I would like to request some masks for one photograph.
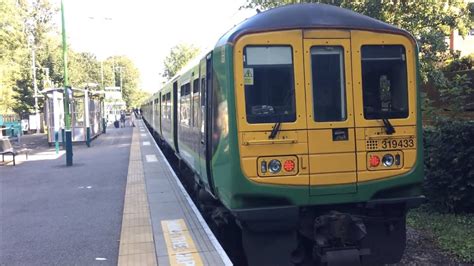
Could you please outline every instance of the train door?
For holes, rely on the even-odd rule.
[[[155,124],[155,103],[156,99],[154,99],[152,100],[151,111],[152,119],[151,124],[154,129],[156,129]]]
[[[175,148],[175,150],[177,154],[179,153],[178,146],[178,125],[178,117],[177,113],[178,107],[178,85],[176,80],[173,84],[172,99],[173,103],[172,104],[172,117],[173,137],[173,141]]]
[[[162,122],[162,118],[161,120],[162,114],[162,105],[164,104],[163,102],[161,90],[158,94],[159,103],[158,110],[158,121],[159,125],[157,129],[157,131],[161,138],[162,138],[162,128],[161,130]]]
[[[212,82],[212,55],[210,52],[207,57],[200,62],[200,113],[201,119],[199,119],[200,124],[199,127],[199,156],[200,176],[203,183],[207,190],[213,194],[214,194],[210,168],[211,153],[211,136],[210,132],[211,110],[207,107],[211,105]]]
[[[327,186],[341,185],[337,193],[352,193],[356,192],[357,175],[353,105],[353,92],[351,66],[350,32],[340,31],[305,31],[304,36],[304,47],[306,102],[308,133],[308,140],[310,168],[310,195],[316,196],[330,193],[334,194],[334,190],[326,190]]]

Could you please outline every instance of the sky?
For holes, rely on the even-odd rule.
[[[245,0],[145,0],[63,0],[64,4],[68,45],[77,52],[90,52],[96,55],[100,61],[112,55],[124,55],[133,60],[140,72],[140,82],[141,88],[150,92],[156,91],[164,80],[161,76],[163,69],[163,61],[172,47],[180,43],[192,44],[204,51],[210,50],[221,36],[235,25],[256,13],[253,9],[238,10],[245,2]],[[56,24],[60,27],[60,14],[57,15]],[[60,0],[53,0],[52,3],[60,6]]]

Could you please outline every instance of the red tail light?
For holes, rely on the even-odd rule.
[[[283,165],[283,167],[286,172],[290,172],[294,170],[295,166],[295,162],[291,160],[286,160]]]
[[[375,155],[371,155],[369,159],[369,162],[371,167],[375,167],[379,166],[380,162],[380,158],[379,157]]]

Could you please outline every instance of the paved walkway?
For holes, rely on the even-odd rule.
[[[157,147],[152,137],[143,125],[143,121],[139,121],[140,137],[139,143],[148,199],[156,252],[159,266],[173,265],[205,265],[218,266],[233,265],[205,222],[201,215],[169,165],[161,151]]]
[[[82,144],[74,146],[74,166],[66,168],[64,153],[59,154],[59,158],[28,160],[16,166],[0,166],[0,265],[148,265],[152,266],[181,265],[232,265],[229,259],[207,225],[142,122],[137,120],[137,128],[109,128],[106,133],[93,141],[91,149]]]
[[[141,158],[141,152],[138,129],[135,127],[132,139],[132,145],[130,151],[130,155],[127,182],[124,205],[119,255],[119,266],[134,265],[157,265],[154,242],[149,207],[144,177],[143,166]]]
[[[54,160],[44,160],[28,161],[16,166],[0,166],[0,265],[116,265],[118,260],[119,243],[125,190],[132,132],[130,127],[120,129],[109,129],[106,134],[92,142],[92,147],[88,148],[83,145],[74,146],[74,166],[66,168],[64,156]]]

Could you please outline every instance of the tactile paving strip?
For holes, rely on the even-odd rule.
[[[157,265],[157,259],[156,255],[152,228],[149,207],[146,190],[141,152],[139,138],[139,132],[137,128],[134,128],[131,146],[128,172],[123,214],[121,235],[119,253],[118,265],[122,266],[131,265]]]

